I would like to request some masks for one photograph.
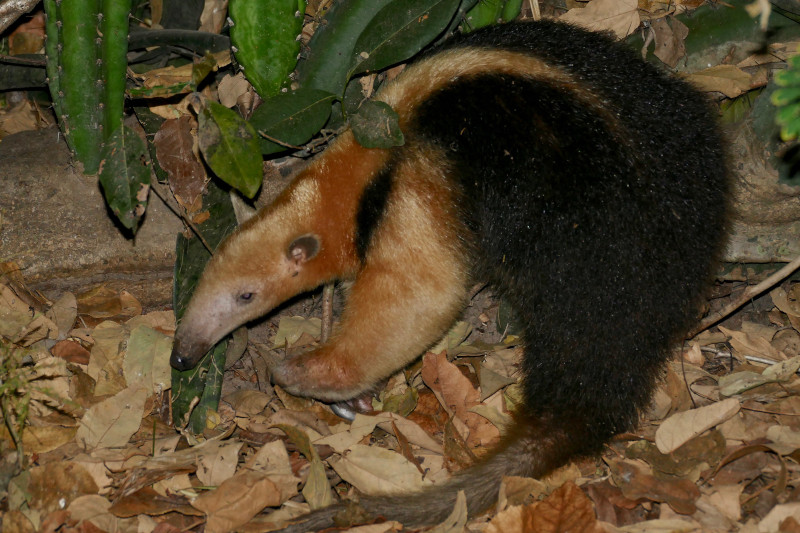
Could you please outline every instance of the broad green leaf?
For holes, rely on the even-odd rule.
[[[257,132],[262,153],[267,154],[283,151],[289,149],[262,137],[262,133],[288,144],[297,146],[305,143],[325,125],[331,113],[331,104],[336,96],[328,92],[315,89],[300,89],[296,91],[277,95],[264,101],[253,114],[249,121],[251,125]]]
[[[309,53],[297,63],[297,78],[301,88],[323,90],[337,95],[341,95],[348,80],[347,74],[352,64],[352,59],[355,55],[353,49],[357,39],[379,11],[390,4],[392,0],[339,0],[333,4],[321,21],[308,44]]]
[[[784,87],[796,86],[800,85],[800,66],[796,67],[792,65],[791,69],[783,70],[776,74],[775,78],[776,82],[779,86]]]
[[[99,180],[109,207],[121,223],[135,233],[139,223],[146,209],[150,183],[150,159],[146,146],[140,137],[131,129],[124,126],[111,133],[100,154]]]
[[[480,0],[475,6],[466,13],[465,21],[462,25],[462,30],[467,32],[496,23],[501,18],[501,14],[506,4],[506,0]]]
[[[367,71],[376,71],[401,62],[411,57],[432,41],[445,29],[452,18],[459,4],[459,0],[395,0],[377,14],[357,40],[354,48],[355,56],[350,76]]]
[[[222,180],[243,193],[247,198],[253,198],[260,187],[263,179],[261,154],[256,133],[252,126],[235,112],[213,101],[206,101],[204,106],[198,113],[198,143],[206,161],[215,174]]]
[[[771,100],[774,106],[784,106],[795,101],[800,100],[800,87],[794,86],[790,87],[787,87],[776,90],[772,95]]]
[[[385,102],[373,101],[367,101],[361,107],[357,114],[352,116],[350,120],[350,125],[357,142],[366,148],[390,148],[394,146],[400,146],[404,144],[404,136],[399,126],[397,113]]]
[[[522,8],[523,0],[506,0],[502,10],[501,16],[502,22],[507,22],[511,21],[515,19],[519,16]]]
[[[201,433],[205,427],[206,415],[210,410],[216,410],[218,406],[228,341],[224,340],[212,350],[211,355],[207,355],[196,368],[182,372],[172,369],[172,398],[173,422],[177,425],[181,425],[194,397],[200,398],[200,403],[195,407],[190,419],[189,430],[194,433]],[[173,306],[177,321],[181,319],[207,262],[211,255],[196,235],[189,239],[179,233],[176,245],[176,259],[173,292]],[[204,201],[211,215],[206,221],[197,226],[210,248],[215,249],[236,228],[236,220],[229,193],[212,181],[208,185],[208,193]]]

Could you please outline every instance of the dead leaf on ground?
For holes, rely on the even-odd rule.
[[[90,450],[102,447],[111,448],[125,446],[133,434],[138,430],[143,418],[145,401],[150,393],[139,385],[122,390],[117,394],[99,403],[87,410],[82,419],[76,435],[76,442],[85,449]]]
[[[523,533],[535,531],[539,533],[553,533],[571,531],[585,533],[602,533],[603,529],[597,522],[591,501],[574,483],[567,483],[555,491],[543,501],[525,506],[513,506],[497,514],[491,521],[487,529],[487,533]]]
[[[613,31],[619,40],[636,31],[640,24],[640,18],[638,10],[638,0],[594,0],[582,8],[573,8],[559,18],[560,20],[581,26],[592,31]]]
[[[740,409],[740,401],[734,398],[729,399],[703,407],[686,411],[673,415],[662,423],[656,433],[656,445],[661,453],[670,453],[694,437],[734,416]]]
[[[633,500],[642,499],[666,503],[680,514],[692,514],[697,510],[695,502],[700,497],[700,492],[695,483],[685,479],[656,479],[645,462],[636,460],[616,460],[609,464],[613,481],[622,491],[626,498]]]
[[[445,409],[453,416],[464,423],[468,429],[468,434],[462,434],[470,447],[487,446],[499,440],[499,430],[485,418],[469,410],[480,403],[480,394],[456,366],[447,361],[445,352],[438,354],[428,353],[423,358],[422,378],[425,382],[437,396]]]
[[[734,98],[751,89],[752,79],[750,75],[733,65],[718,65],[689,74],[686,79],[698,89],[703,92],[719,92],[730,98]]]
[[[374,447],[358,444],[353,446],[345,453],[328,461],[332,467],[342,478],[364,493],[385,493],[411,491],[417,490],[431,483],[422,478],[421,474],[416,467],[400,454],[380,447]]]

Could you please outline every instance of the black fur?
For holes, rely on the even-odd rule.
[[[513,306],[523,328],[526,351],[523,364],[526,407],[531,414],[572,421],[586,451],[596,450],[609,437],[634,425],[638,409],[645,408],[668,349],[695,317],[697,301],[708,281],[710,266],[723,238],[726,180],[724,157],[713,114],[701,97],[684,83],[666,77],[605,37],[542,21],[534,25],[506,25],[486,29],[451,44],[523,50],[564,68],[582,81],[603,104],[602,111],[569,92],[540,80],[502,75],[486,75],[460,79],[427,100],[419,110],[410,137],[445,148],[455,170],[452,174],[466,198],[464,216],[473,230],[475,277],[488,282]]]
[[[613,434],[632,428],[641,409],[646,408],[672,343],[681,339],[691,324],[724,238],[727,180],[723,149],[715,118],[701,95],[684,83],[666,76],[606,37],[554,22],[543,21],[533,24],[510,24],[486,28],[445,44],[443,48],[474,47],[511,50],[538,57],[570,74],[575,83],[570,88],[522,75],[490,74],[458,78],[422,103],[405,135],[408,144],[395,150],[412,155],[422,145],[435,144],[447,155],[452,185],[464,200],[458,203],[470,232],[464,236],[476,280],[489,281],[497,293],[511,303],[523,328],[526,348],[523,361],[525,402],[516,429],[493,454],[446,485],[410,495],[360,498],[360,505],[370,513],[401,521],[408,528],[442,521],[450,511],[458,490],[465,490],[472,514],[493,504],[502,475],[542,475],[573,457],[596,452]],[[370,208],[359,214],[360,255],[364,258],[374,222],[380,218],[378,207],[385,206],[385,188],[365,193]],[[287,531],[304,531],[328,526],[341,506],[318,511]]]
[[[366,257],[372,237],[383,216],[392,187],[392,168],[390,164],[380,172],[365,188],[360,199],[356,217],[355,247],[358,258],[363,263]]]

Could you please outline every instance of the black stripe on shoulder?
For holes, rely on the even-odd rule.
[[[393,180],[392,176],[393,170],[393,165],[389,164],[380,171],[365,188],[359,201],[356,218],[355,247],[359,260],[364,263],[374,233],[383,218],[388,200],[392,187]]]

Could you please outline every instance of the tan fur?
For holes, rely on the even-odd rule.
[[[524,401],[513,429],[496,450],[446,484],[411,494],[360,497],[359,504],[368,517],[388,517],[412,528],[445,520],[463,490],[472,516],[496,502],[502,476],[541,476],[577,456],[596,453],[614,433],[630,427],[638,410],[646,406],[665,356],[667,338],[681,336],[681,316],[692,311],[691,294],[698,290],[720,239],[724,173],[712,165],[724,165],[711,114],[703,109],[702,98],[679,83],[670,82],[606,39],[552,22],[519,24],[481,30],[411,65],[375,97],[395,109],[408,144],[390,150],[362,148],[347,131],[305,169],[275,202],[246,223],[224,243],[207,268],[177,331],[172,366],[185,371],[230,330],[266,313],[288,298],[334,279],[352,282],[340,323],[329,340],[313,352],[273,363],[273,381],[292,393],[332,402],[353,399],[417,357],[446,331],[464,307],[472,276],[487,276],[519,314],[528,346],[522,361]],[[296,533],[332,527],[345,505],[316,510],[285,530]],[[662,124],[690,120],[692,144],[676,143]],[[674,262],[687,258],[687,272],[647,260],[657,249]],[[600,151],[586,150],[568,159],[588,130]],[[543,94],[548,100],[527,112],[526,102]],[[635,91],[617,81],[631,73],[637,81]],[[686,217],[671,226],[670,213]],[[673,178],[670,162],[682,161]],[[561,148],[573,150],[547,159]],[[644,297],[650,288],[658,299]]]
[[[453,212],[442,212],[454,204],[441,176],[444,167],[437,153],[419,149],[414,159],[403,161],[395,171],[394,191],[387,209],[384,223],[379,228],[364,266],[350,289],[346,308],[336,332],[325,346],[292,360],[288,365],[276,369],[274,379],[290,392],[330,401],[349,399],[371,388],[374,383],[406,365],[440,337],[462,309],[467,293],[467,266],[461,252],[455,246],[459,229]],[[419,313],[427,318],[424,325],[415,320]],[[431,224],[432,219],[446,224]]]
[[[389,104],[400,116],[400,125],[402,129],[413,116],[416,108],[434,92],[460,78],[494,73],[514,75],[523,75],[532,79],[541,80],[572,94],[574,98],[588,104],[612,124],[616,124],[617,120],[590,89],[584,86],[569,73],[536,57],[504,50],[468,49],[456,49],[442,52],[422,62],[411,65],[399,75],[394,82],[381,90],[375,99]]]
[[[355,219],[362,191],[389,160],[390,151],[360,147],[348,130],[303,171],[273,204],[242,225],[222,246],[210,263],[183,320],[178,340],[196,352],[209,347],[234,328],[264,314],[286,299],[332,280],[353,280],[357,275],[340,328],[348,333],[336,333],[327,345],[276,370],[276,380],[293,392],[328,400],[346,399],[368,389],[377,381],[408,363],[425,350],[457,315],[464,301],[467,267],[453,246],[462,228],[455,213],[441,210],[452,209],[451,192],[435,177],[446,171],[442,157],[425,147],[406,147],[393,179],[394,190],[385,218],[365,266],[360,264],[354,247]],[[612,125],[617,123],[594,94],[568,73],[533,56],[499,50],[465,49],[446,51],[408,68],[378,94],[377,99],[390,104],[399,115],[401,128],[406,128],[417,106],[437,90],[460,77],[490,73],[521,74],[556,85],[596,109]],[[286,251],[293,240],[308,233],[320,238],[319,255],[299,268],[286,258]],[[237,293],[247,290],[257,294],[258,300],[240,312],[231,302]],[[423,332],[408,314],[408,308],[434,318]],[[369,366],[351,363],[367,354],[371,357]],[[371,322],[370,331],[350,325]]]

